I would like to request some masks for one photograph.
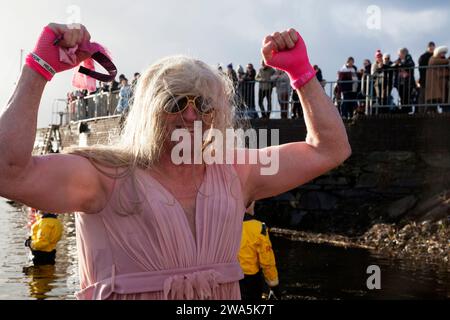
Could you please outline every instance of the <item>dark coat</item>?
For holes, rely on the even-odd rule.
[[[418,63],[419,61],[419,65],[420,69],[419,68],[420,77],[419,81],[421,88],[425,88],[426,87],[426,83],[427,67],[429,66],[429,62],[434,53],[426,52],[420,56]]]
[[[415,87],[415,80],[414,71],[415,63],[410,54],[408,54],[405,59],[406,60],[397,60],[395,64],[397,69],[397,82],[399,86],[403,86],[412,88]]]

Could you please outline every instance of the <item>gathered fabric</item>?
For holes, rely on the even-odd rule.
[[[203,183],[199,188],[196,203],[196,238],[191,230],[183,208],[168,190],[147,172],[138,169],[133,176],[117,180],[108,205],[100,213],[91,215],[80,213],[76,214],[77,242],[79,261],[81,290],[75,295],[79,299],[113,300],[132,299],[173,300],[240,300],[239,280],[244,278],[238,260],[243,218],[245,211],[240,182],[233,167],[226,165],[207,166]]]
[[[151,292],[162,292],[164,300],[195,300],[193,299],[207,300],[214,299],[218,288],[222,284],[234,282],[242,277],[240,265],[235,263],[229,264],[211,265],[209,266],[151,272],[147,272],[121,275],[117,276],[115,270],[115,266],[112,267],[112,276],[96,283],[82,290],[76,294],[77,299],[84,300],[107,300],[115,293],[123,295],[136,294],[143,294]]]

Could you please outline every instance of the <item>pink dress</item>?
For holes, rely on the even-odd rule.
[[[117,180],[108,205],[99,214],[89,215],[81,213],[76,213],[77,243],[79,262],[81,291],[76,294],[77,299],[140,299],[157,300],[161,299],[190,300],[240,300],[239,280],[244,277],[237,258],[241,239],[243,217],[245,212],[240,181],[233,167],[226,165],[213,165],[207,167],[203,183],[200,187],[196,202],[196,231],[197,235],[195,240],[183,209],[174,197],[155,179],[141,170],[136,171],[135,188],[130,177]],[[142,211],[137,210],[134,193],[137,187],[139,191]]]

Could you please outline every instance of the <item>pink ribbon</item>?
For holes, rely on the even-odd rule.
[[[96,53],[96,52],[100,52],[106,56],[107,58],[111,59],[111,54],[102,46],[100,44],[87,42],[80,46],[76,46],[72,48],[59,48],[60,60],[61,62],[72,65],[77,65],[77,58],[76,53],[78,50],[87,52],[92,55]],[[96,91],[96,79],[92,77],[82,73],[81,74],[77,69],[72,80],[72,85],[76,88],[83,90],[87,89],[90,93]],[[95,64],[93,58],[88,58],[79,65],[90,70],[95,71]]]

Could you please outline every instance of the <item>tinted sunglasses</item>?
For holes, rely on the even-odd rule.
[[[214,109],[211,105],[210,101],[200,96],[195,97],[193,96],[181,96],[175,98],[165,106],[164,111],[170,114],[176,114],[184,112],[187,108],[190,102],[194,108],[199,114],[203,115],[207,115],[213,113]]]

